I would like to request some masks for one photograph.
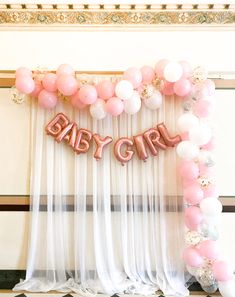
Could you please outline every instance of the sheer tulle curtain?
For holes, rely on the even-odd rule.
[[[147,162],[140,161],[136,156],[124,167],[114,158],[112,145],[107,147],[102,160],[97,162],[92,156],[95,147],[91,147],[88,153],[77,156],[65,143],[57,144],[53,138],[45,134],[45,126],[57,112],[63,112],[72,120],[76,121],[79,126],[98,133],[102,136],[111,135],[114,140],[123,136],[131,137],[163,121],[172,133],[176,132],[175,124],[180,108],[173,97],[165,98],[162,108],[158,111],[154,112],[143,107],[137,115],[131,116],[124,114],[117,118],[108,117],[100,121],[93,120],[87,111],[74,111],[69,105],[61,103],[54,112],[43,111],[34,104],[32,108],[32,167],[31,190],[31,228],[26,279],[15,286],[14,290],[43,291],[56,290],[66,292],[73,291],[83,295],[125,293],[151,294],[160,289],[167,295],[184,296],[189,294],[185,286],[184,268],[181,253],[184,243],[184,230],[182,218],[182,202],[176,176],[176,158],[175,149],[160,151],[157,157],[148,156]]]

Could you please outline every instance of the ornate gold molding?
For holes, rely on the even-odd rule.
[[[71,25],[81,27],[87,26],[116,27],[148,27],[159,28],[167,26],[177,26],[181,27],[192,26],[198,26],[202,27],[209,26],[231,26],[235,25],[235,9],[234,5],[227,4],[215,5],[208,4],[200,5],[122,5],[72,5],[61,5],[57,4],[51,5],[36,4],[28,5],[23,4],[19,5],[0,4],[0,27],[6,27],[10,28],[16,26],[37,26],[44,27],[67,26]]]

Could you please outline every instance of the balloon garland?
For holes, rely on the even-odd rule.
[[[177,123],[179,132],[182,140],[178,144],[176,150],[181,162],[179,169],[179,173],[182,179],[185,208],[184,216],[186,232],[185,236],[186,246],[182,256],[185,262],[188,272],[193,275],[207,293],[212,293],[219,289],[223,297],[235,297],[235,285],[232,279],[233,273],[228,263],[223,260],[216,242],[218,235],[217,227],[219,218],[222,211],[222,205],[218,199],[219,195],[214,183],[212,167],[214,163],[211,152],[214,145],[212,129],[208,119],[214,105],[215,84],[207,78],[207,73],[201,66],[193,70],[188,62],[183,61],[179,62],[173,62],[163,59],[156,64],[155,68],[144,66],[140,69],[134,67],[127,69],[116,83],[108,80],[104,80],[96,84],[78,80],[72,67],[66,64],[60,65],[55,73],[32,73],[29,69],[22,67],[16,71],[16,80],[15,85],[18,91],[38,99],[39,106],[45,109],[52,109],[56,107],[59,98],[68,98],[70,104],[75,108],[81,110],[89,106],[91,116],[98,120],[104,119],[107,115],[117,116],[125,112],[131,115],[137,113],[143,103],[148,109],[156,110],[161,106],[164,96],[176,95],[176,100],[181,100],[184,112],[179,118]],[[123,163],[129,161],[133,154],[133,150],[127,150],[125,156],[120,155],[120,147],[124,145],[131,146],[135,144],[139,158],[144,161],[146,157],[143,142],[147,143],[152,155],[156,155],[160,144],[164,145],[168,143],[159,143],[159,134],[165,133],[157,128],[153,132],[151,137],[146,134],[134,136],[133,140],[126,138],[121,138],[116,142],[114,151],[117,158]],[[113,140],[110,136],[102,138],[97,134],[92,135],[90,131],[84,129],[80,132],[86,134],[86,139],[82,148],[78,145],[76,149],[86,152],[89,148],[89,141],[93,138],[97,146],[94,157],[100,160],[103,148]],[[46,129],[47,133],[57,138],[58,143],[64,138],[74,149],[76,139],[75,126],[70,126],[69,122],[64,126],[71,130],[70,136],[55,133],[50,125]]]

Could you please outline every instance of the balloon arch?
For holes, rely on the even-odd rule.
[[[180,101],[183,111],[177,121],[178,129],[178,135],[172,137],[163,123],[131,138],[118,139],[115,143],[114,152],[116,157],[123,165],[132,159],[134,153],[136,150],[138,158],[144,161],[148,158],[147,148],[152,156],[156,156],[159,149],[164,149],[175,146],[180,162],[178,173],[182,178],[183,197],[185,205],[184,219],[185,225],[185,249],[182,256],[185,262],[188,272],[195,277],[205,291],[209,293],[215,292],[218,288],[223,296],[234,296],[235,289],[232,280],[232,271],[228,264],[221,255],[216,241],[218,237],[217,226],[218,217],[222,211],[222,205],[218,199],[219,195],[213,179],[213,161],[211,155],[214,146],[213,133],[209,118],[214,106],[215,85],[213,81],[207,78],[207,73],[201,66],[193,69],[187,61],[173,62],[164,59],[159,61],[154,68],[145,65],[139,69],[135,67],[129,68],[115,82],[105,79],[97,83],[77,79],[75,72],[72,67],[66,64],[60,65],[56,72],[32,72],[23,66],[16,71],[16,80],[15,85],[20,94],[27,94],[37,99],[40,107],[46,109],[54,109],[60,99],[64,99],[76,109],[83,109],[88,108],[92,117],[96,120],[100,120],[108,116],[116,117],[123,113],[131,115],[137,113],[143,104],[148,108],[154,111],[161,107],[163,100],[176,100]],[[102,159],[103,150],[113,141],[112,136],[94,134],[83,127],[78,128],[76,123],[70,122],[66,115],[60,113],[46,126],[46,132],[54,137],[57,142],[66,141],[77,154],[86,153],[89,149],[91,139],[96,143],[97,147],[94,157],[98,160]]]

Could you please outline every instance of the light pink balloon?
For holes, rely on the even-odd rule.
[[[197,164],[195,162],[191,161],[183,161],[181,164],[179,169],[180,175],[186,179],[194,179],[198,178],[199,174],[199,168]]]
[[[184,139],[185,140],[189,140],[189,132],[187,131],[188,132],[181,133],[180,136],[183,142]]]
[[[124,106],[123,102],[120,98],[116,97],[113,97],[109,99],[106,104],[106,111],[113,116],[117,116],[120,115],[123,111],[124,110]]]
[[[187,203],[191,205],[195,205],[199,204],[201,200],[202,200],[204,196],[204,192],[203,191],[199,185],[197,186],[193,185],[195,186],[192,186],[185,188],[183,192],[184,198]]]
[[[84,104],[90,104],[94,103],[97,99],[98,95],[97,96],[97,91],[95,87],[91,85],[88,84],[81,87],[78,93],[80,101]]]
[[[214,170],[210,167],[206,166],[203,162],[199,162],[199,166],[200,176],[202,176],[211,177],[213,173]]]
[[[114,96],[115,92],[115,84],[110,81],[106,80],[99,82],[96,87],[98,95],[98,97],[102,99],[107,100],[112,97]]]
[[[75,72],[73,68],[68,64],[61,64],[58,68],[56,72],[57,76],[60,76],[61,74],[65,74],[73,76],[75,75]]]
[[[208,92],[209,97],[210,96],[213,96],[215,93],[215,84],[213,80],[209,79],[206,79],[204,83],[207,88]]]
[[[191,82],[188,79],[182,78],[175,83],[173,88],[176,95],[182,97],[186,96],[191,92],[192,88]]]
[[[205,197],[213,197],[218,198],[219,196],[219,192],[217,188],[214,184],[210,184],[209,186],[203,188],[204,196]]]
[[[169,63],[169,60],[165,59],[161,59],[163,60],[158,61],[156,65],[155,66],[155,72],[157,77],[159,78],[163,78],[164,76],[164,70],[165,66]]]
[[[197,186],[199,184],[197,180],[198,179],[193,179],[183,178],[182,181],[182,187],[185,188],[192,186],[196,186],[195,185]]]
[[[144,66],[140,69],[142,76],[142,82],[145,83],[151,83],[153,80],[155,76],[155,73],[153,68],[149,66]]]
[[[203,216],[201,211],[199,207],[193,206],[191,206],[185,209],[185,225],[191,230],[197,230],[199,225],[200,225],[203,219]]]
[[[127,80],[132,83],[132,84],[135,89],[139,87],[142,81],[142,74],[140,70],[141,69],[139,69],[135,67],[130,67],[132,68],[129,68],[124,72],[123,77],[124,80]]]
[[[46,90],[42,90],[39,94],[38,99],[38,103],[41,108],[48,109],[53,109],[57,104],[58,99],[56,93],[50,92],[49,92]]]
[[[204,241],[203,241],[197,246],[199,253],[201,256],[206,258],[210,260],[216,260],[219,254],[219,250],[218,246],[216,242],[211,240],[206,240]]]
[[[197,249],[193,247],[188,247],[184,250],[183,254],[183,258],[186,264],[192,267],[198,267],[202,265],[204,261],[202,257],[200,255]]]
[[[213,107],[212,103],[206,100],[202,100],[204,99],[200,100],[199,100],[195,103],[194,108],[194,114],[199,117],[207,117],[209,116],[211,112]]]
[[[213,150],[215,146],[215,142],[214,138],[211,138],[209,142],[206,144],[200,147],[203,149],[208,150],[210,151]]]
[[[188,78],[192,76],[192,68],[190,64],[186,61],[181,61],[178,63],[182,66],[183,70],[183,78]]]
[[[30,69],[23,67],[21,67],[17,69],[15,74],[16,78],[20,76],[28,76],[32,77],[32,71]]]
[[[224,261],[216,261],[212,266],[212,271],[216,280],[219,281],[224,282],[229,280],[232,279],[233,275],[233,272],[230,266]]]
[[[165,80],[161,87],[161,91],[163,95],[168,96],[174,95],[174,83],[166,81]]]
[[[64,95],[66,96],[70,96],[76,93],[78,88],[78,83],[76,79],[76,78],[71,75],[67,74],[61,74],[57,79],[57,87],[60,92]]]
[[[69,97],[70,101],[72,106],[78,109],[82,109],[86,107],[86,104],[85,104],[80,101],[78,92],[73,95]]]
[[[43,89],[41,81],[35,81],[35,87],[33,91],[33,92],[30,93],[30,97],[31,96],[35,98],[37,98],[39,94],[42,90]]]
[[[27,75],[21,75],[16,78],[15,85],[18,91],[19,91],[25,94],[29,94],[32,93],[35,87],[35,83],[32,77]]]
[[[42,84],[45,89],[50,92],[54,92],[57,91],[57,75],[53,73],[47,73],[44,77],[42,81]]]

